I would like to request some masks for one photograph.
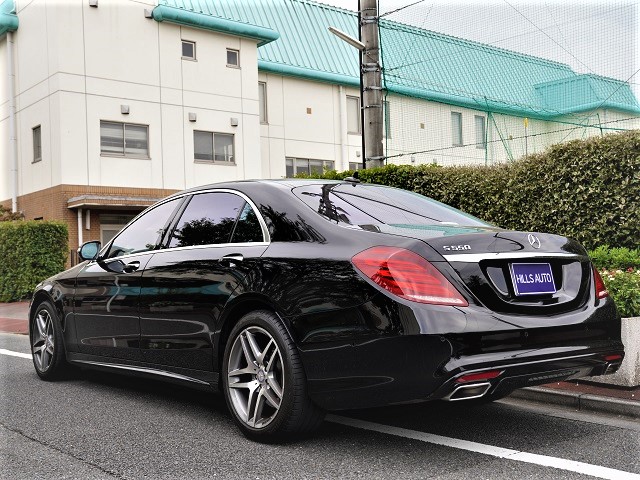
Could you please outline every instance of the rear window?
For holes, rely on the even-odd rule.
[[[381,224],[392,225],[423,225],[446,224],[472,226],[489,226],[490,224],[470,215],[429,198],[409,191],[377,185],[349,184],[340,184],[310,185],[294,188],[293,193],[310,207],[329,220],[356,226]]]

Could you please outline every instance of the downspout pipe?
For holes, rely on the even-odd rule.
[[[346,96],[345,89],[341,84],[339,87],[339,118],[341,156],[341,163],[340,170],[344,171],[349,170],[348,153],[347,115]]]
[[[11,161],[12,201],[12,213],[18,212],[17,205],[18,181],[18,168],[16,122],[15,87],[15,75],[13,55],[14,49],[13,32],[7,31],[6,35],[7,49],[8,92],[9,96],[9,154]]]

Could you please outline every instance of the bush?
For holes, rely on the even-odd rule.
[[[610,270],[602,269],[600,272],[606,287],[614,301],[619,312],[622,317],[636,317],[640,316],[640,269],[635,269],[629,268],[626,270]]]
[[[607,245],[603,245],[589,252],[589,254],[595,266],[600,269],[619,270],[617,269],[626,270],[630,268],[640,270],[640,249],[632,250],[628,248],[611,248]]]
[[[492,223],[508,229],[557,233],[576,239],[589,249],[606,244],[615,247],[638,248],[640,241],[640,130],[618,133],[555,145],[543,154],[532,155],[507,164],[475,167],[403,166],[391,165],[359,172],[361,180],[412,190],[453,206]],[[331,171],[319,176],[323,178],[341,179],[353,173]]]
[[[0,272],[0,302],[6,302],[19,300],[29,297],[38,283],[50,276],[64,270],[67,256],[68,242],[68,233],[66,224],[52,221],[9,221],[0,223]]]

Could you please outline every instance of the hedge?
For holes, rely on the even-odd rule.
[[[445,167],[432,165],[412,166],[387,165],[381,168],[359,171],[360,178],[368,182],[409,189],[453,206],[494,224],[508,229],[556,233],[576,239],[591,249],[604,245],[636,249],[640,243],[640,130],[573,141],[553,146],[543,153],[528,156],[510,163],[487,166],[469,166]],[[341,179],[354,173],[329,171],[315,177]]]
[[[29,297],[38,283],[50,276],[64,270],[67,257],[68,245],[68,232],[66,224],[53,221],[9,221],[0,223],[0,291],[0,302],[6,302],[19,300]]]

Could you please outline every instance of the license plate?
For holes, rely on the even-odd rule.
[[[534,295],[556,293],[551,267],[549,263],[513,263],[509,265],[515,294],[519,296],[526,295]]]

